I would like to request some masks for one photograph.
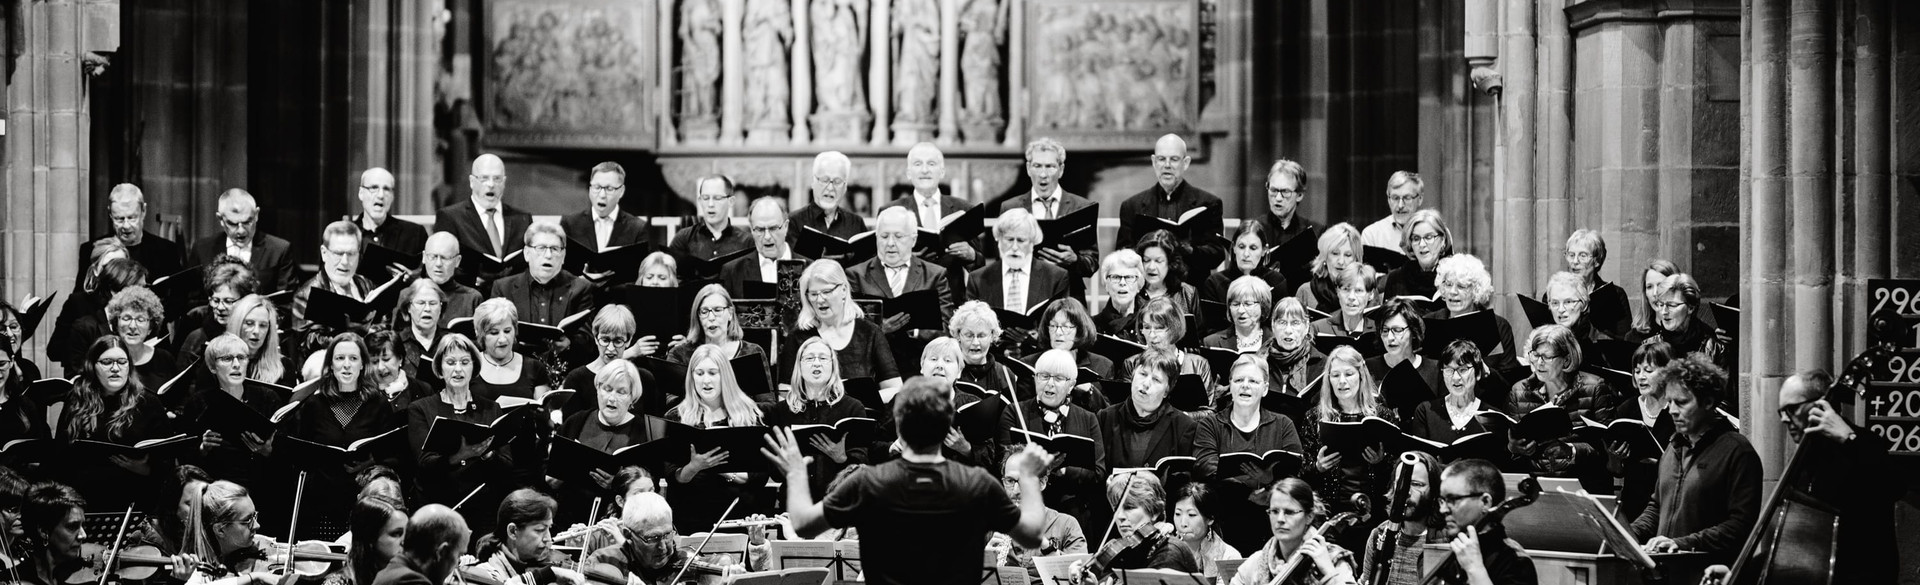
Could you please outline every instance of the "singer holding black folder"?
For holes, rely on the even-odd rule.
[[[471,388],[481,351],[463,335],[455,333],[442,337],[432,358],[432,367],[445,385],[436,393],[412,402],[405,410],[408,440],[416,454],[414,470],[415,490],[426,502],[454,506],[477,487],[500,475],[510,463],[505,449],[495,449],[493,437],[477,441],[460,440],[451,452],[442,450],[446,447],[428,445],[428,438],[436,420],[442,418],[486,425],[501,417],[502,409],[492,400],[477,399]],[[464,507],[469,525],[483,531],[492,528],[493,518],[486,513],[505,491],[496,489],[490,498],[476,499]]]
[[[280,424],[283,437],[276,438],[274,451],[278,453],[287,450],[281,439],[291,437],[326,446],[341,447],[405,426],[405,418],[383,399],[364,365],[367,348],[360,335],[342,332],[326,342],[321,382]],[[387,451],[376,453],[360,451],[334,462],[302,461],[299,466],[311,473],[308,492],[322,494],[346,494],[355,491],[354,476],[369,465],[382,464],[397,468],[400,461],[398,453]],[[314,518],[317,522],[303,522],[299,527],[310,530],[320,522],[345,520],[350,502],[343,498],[307,498],[303,503],[302,518]]]
[[[1034,363],[1035,397],[1021,402],[1018,409],[1003,410],[1003,426],[1008,429],[1021,430],[1048,437],[1071,435],[1086,439],[1091,445],[1092,458],[1077,462],[1066,453],[1052,453],[1060,462],[1054,466],[1043,486],[1043,493],[1048,506],[1075,517],[1083,527],[1108,519],[1109,510],[1101,496],[1103,481],[1108,469],[1105,446],[1097,415],[1092,411],[1070,402],[1077,373],[1072,354],[1065,350],[1053,349],[1042,353]],[[1011,432],[1008,451],[1018,451],[1017,444],[1029,442],[1027,433]]]
[[[1217,236],[1222,232],[1221,198],[1184,180],[1184,175],[1191,163],[1186,140],[1175,134],[1166,134],[1156,140],[1151,160],[1157,183],[1123,201],[1117,215],[1122,220],[1115,242],[1116,247],[1132,248],[1144,234],[1134,231],[1134,218],[1141,215],[1173,220],[1195,209],[1207,209],[1196,217],[1190,228],[1193,233]],[[1205,242],[1194,246],[1186,263],[1208,272],[1226,257],[1219,243]]]
[[[61,410],[60,419],[54,426],[54,439],[99,441],[123,445],[166,436],[170,431],[170,422],[158,399],[141,384],[130,363],[125,341],[116,336],[102,336],[91,343],[84,355],[84,369]],[[89,455],[55,457],[44,462],[47,475],[74,487],[102,509],[122,509],[131,503],[147,504],[161,477],[171,473],[173,463],[170,459],[143,453],[139,456],[119,455],[104,457]]]
[[[1310,272],[1312,277],[1308,282],[1288,283],[1296,287],[1294,296],[1299,299],[1305,308],[1324,314],[1336,311],[1339,305],[1338,290],[1339,284],[1351,270],[1364,265],[1361,261],[1362,248],[1359,231],[1350,224],[1343,222],[1329,227],[1318,236],[1317,244],[1318,254],[1311,263]]]
[[[246,384],[248,365],[248,345],[235,334],[225,333],[206,343],[204,361],[213,373],[213,383],[195,385],[177,420],[202,429],[196,463],[209,474],[245,485],[260,485],[260,481],[270,477],[278,479],[282,474],[270,472],[268,441],[273,435],[263,436],[256,432],[233,430],[227,431],[217,430],[204,417],[211,401],[236,400],[262,417],[268,417],[285,405],[286,398],[263,386]]]
[[[672,347],[667,354],[667,360],[675,363],[690,364],[692,355],[701,347],[710,345],[719,348],[719,356],[728,360],[748,355],[767,355],[765,350],[758,344],[743,339],[744,333],[740,325],[731,295],[720,284],[711,284],[701,288],[694,296],[691,306],[689,320],[690,326],[684,340]],[[770,380],[772,376],[770,359],[768,369],[758,373]]]
[[[772,403],[766,411],[767,424],[771,426],[814,425],[833,425],[845,419],[867,416],[867,406],[846,394],[837,356],[823,338],[815,337],[802,341],[797,351],[790,391],[783,400]],[[806,446],[811,448],[812,458],[808,466],[810,489],[822,492],[829,481],[847,466],[867,463],[871,437],[864,443],[850,433],[842,433],[837,441],[826,435],[812,435]],[[873,405],[877,409],[885,405]]]
[[[1297,475],[1301,467],[1302,444],[1298,431],[1291,420],[1261,407],[1270,386],[1267,360],[1255,354],[1243,354],[1231,366],[1227,393],[1228,407],[1206,417],[1200,417],[1194,439],[1195,478],[1206,482],[1216,490],[1221,509],[1213,513],[1219,520],[1216,529],[1229,544],[1238,550],[1254,550],[1271,535],[1269,528],[1260,522],[1259,508],[1248,499],[1264,490],[1278,478]],[[1261,458],[1262,464],[1223,465],[1221,455],[1231,453],[1250,453]],[[1268,456],[1274,450],[1289,452],[1292,456]]]
[[[711,526],[734,499],[740,498],[742,510],[758,510],[757,493],[769,479],[765,472],[714,473],[712,469],[724,465],[732,457],[751,458],[752,453],[732,453],[717,447],[703,453],[689,445],[689,459],[685,463],[671,462],[664,467],[670,486],[670,500],[677,511],[676,526],[688,533]],[[765,426],[765,421],[758,405],[745,395],[735,377],[736,373],[718,346],[706,345],[695,350],[689,360],[685,385],[687,397],[667,413],[665,419],[698,428]]]
[[[816,336],[824,338],[836,353],[843,379],[868,378],[877,382],[882,400],[888,400],[900,387],[901,375],[884,331],[880,326],[865,318],[861,310],[852,300],[851,285],[844,270],[838,263],[827,260],[817,260],[808,265],[798,282],[802,298],[800,310],[790,347],[796,348],[808,338]],[[784,351],[786,363],[792,364],[792,354]]]

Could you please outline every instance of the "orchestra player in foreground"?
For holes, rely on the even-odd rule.
[[[1284,478],[1275,483],[1269,490],[1267,513],[1273,536],[1262,548],[1249,556],[1231,580],[1231,585],[1261,585],[1273,582],[1283,570],[1298,563],[1311,563],[1298,569],[1285,584],[1349,585],[1356,584],[1352,553],[1334,544],[1313,528],[1326,518],[1327,508],[1309,484],[1297,478]]]
[[[1448,545],[1460,569],[1457,573],[1444,563],[1439,567],[1425,569],[1425,575],[1440,571],[1440,582],[1449,585],[1513,585],[1538,583],[1535,568],[1522,547],[1506,537],[1500,517],[1489,513],[1492,506],[1506,501],[1505,484],[1499,469],[1493,463],[1479,459],[1466,459],[1449,464],[1442,472],[1438,498],[1452,540]]]
[[[1661,456],[1654,498],[1631,525],[1631,531],[1648,553],[1666,553],[1684,550],[1704,551],[1711,562],[1729,563],[1753,527],[1761,506],[1761,460],[1745,436],[1716,411],[1726,382],[1726,372],[1697,352],[1674,360],[1656,374],[1656,385],[1662,388],[1673,416],[1675,433]]]
[[[468,549],[470,533],[462,517],[451,509],[440,504],[429,504],[414,512],[407,525],[401,551],[375,578],[373,585],[436,585],[446,582],[456,569],[461,554]]]

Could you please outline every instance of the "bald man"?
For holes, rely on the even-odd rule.
[[[290,243],[284,239],[258,231],[259,211],[255,197],[243,189],[232,188],[219,195],[216,215],[223,232],[198,239],[191,248],[189,265],[204,265],[210,263],[221,254],[229,254],[246,261],[253,270],[260,285],[256,292],[263,295],[290,290],[296,286]]]
[[[113,236],[128,249],[129,258],[145,267],[153,279],[183,270],[184,250],[179,244],[145,230],[147,207],[142,190],[130,183],[122,183],[114,186],[109,195],[108,212]],[[81,269],[76,272],[76,287],[84,280],[93,242],[105,236],[97,236],[83,243],[78,254]]]
[[[779,263],[785,261],[805,262],[810,259],[794,253],[788,239],[789,219],[783,210],[779,198],[763,197],[754,201],[749,212],[749,229],[755,253],[731,261],[723,266],[720,273],[721,280],[735,298],[764,298],[764,295],[751,295],[747,282],[777,283]]]
[[[348,219],[363,230],[363,239],[366,244],[376,245],[396,251],[408,256],[417,256],[421,254],[428,234],[422,225],[391,217],[396,197],[394,176],[384,168],[372,167],[362,173],[358,190],[358,198],[363,212]]]
[[[1833,379],[1822,370],[1807,370],[1786,378],[1778,392],[1778,417],[1800,449],[1814,450],[1797,456],[1810,458],[1813,495],[1839,507],[1841,519],[1835,550],[1834,583],[1894,583],[1897,568],[1894,531],[1892,523],[1894,504],[1904,490],[1900,474],[1888,472],[1899,467],[1888,454],[1889,442],[1879,434],[1853,426],[1838,406],[1825,398]]]
[[[474,309],[483,299],[479,291],[460,282],[455,277],[462,259],[460,246],[456,237],[447,231],[439,231],[427,238],[422,255],[422,275],[438,285],[447,298],[440,317],[442,323],[455,319],[471,317]]]
[[[947,215],[967,209],[971,204],[966,200],[940,193],[939,186],[946,177],[943,153],[933,143],[923,142],[912,147],[908,154],[906,175],[913,187],[913,192],[890,202],[885,207],[903,207],[914,212],[915,227],[936,226],[937,221]],[[945,249],[927,249],[919,252],[920,256],[944,268],[954,278],[962,278],[969,270],[984,265],[985,257],[979,253],[985,244],[975,241],[950,243]],[[953,301],[957,305],[965,302],[964,290],[957,287],[953,292]]]
[[[502,258],[523,248],[523,235],[532,224],[532,215],[504,202],[507,180],[504,162],[495,154],[481,154],[471,163],[469,179],[470,197],[435,211],[435,230],[453,233],[465,254],[484,254]],[[464,269],[459,272],[464,277],[478,279],[483,289],[493,281],[505,275],[519,272],[526,265],[521,261],[515,266],[483,273],[476,269]]]
[[[817,155],[812,166],[811,203],[790,215],[791,229],[796,237],[799,230],[809,228],[842,239],[850,238],[867,230],[865,222],[859,216],[844,209],[846,193],[851,172],[851,161],[847,156],[837,151],[827,151]]]
[[[1207,208],[1213,211],[1193,221],[1192,229],[1217,236],[1222,230],[1222,202],[1220,198],[1186,181],[1184,175],[1191,162],[1186,141],[1176,134],[1165,134],[1156,141],[1151,159],[1157,183],[1122,202],[1118,216],[1121,220],[1116,247],[1132,248],[1144,234],[1133,233],[1133,219],[1139,214],[1173,220],[1192,209]],[[1187,282],[1200,286],[1225,257],[1225,248],[1216,240],[1194,245],[1186,260]]]

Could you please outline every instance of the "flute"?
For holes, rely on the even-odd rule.
[[[752,527],[778,525],[787,518],[787,514],[781,514],[776,516],[762,519],[752,520],[745,519],[727,520],[720,522],[715,525],[715,529],[728,528],[747,528]]]

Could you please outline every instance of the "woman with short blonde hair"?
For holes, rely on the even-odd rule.
[[[893,356],[889,340],[880,326],[865,317],[859,306],[852,301],[850,284],[840,263],[829,260],[818,260],[809,264],[799,280],[801,296],[801,311],[796,324],[797,330],[791,346],[796,350],[808,337],[822,337],[836,354],[843,378],[868,378],[875,381],[886,397],[900,388],[902,377]],[[783,352],[784,364],[792,364],[793,353]]]

